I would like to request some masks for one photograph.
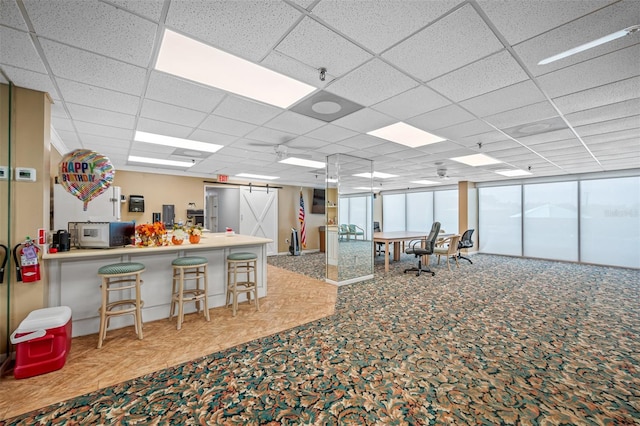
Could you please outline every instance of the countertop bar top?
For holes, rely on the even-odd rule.
[[[132,246],[104,249],[73,249],[67,252],[47,253],[43,253],[43,260],[62,260],[76,258],[108,256],[123,254],[131,254],[135,251],[138,254],[143,254],[147,251],[151,254],[166,251],[206,249],[210,248],[212,249],[230,247],[272,243],[272,239],[237,234],[229,235],[223,232],[221,233],[203,233],[200,242],[196,244],[190,244],[187,238],[181,245],[172,245],[157,247],[138,247]]]

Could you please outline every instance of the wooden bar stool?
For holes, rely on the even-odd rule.
[[[141,309],[145,303],[141,300],[141,292],[140,287],[142,283],[141,274],[145,270],[145,266],[141,263],[129,262],[125,263],[110,264],[99,268],[98,274],[101,278],[101,282],[102,304],[99,310],[100,314],[100,326],[99,333],[98,348],[102,347],[103,340],[106,339],[106,333],[111,317],[125,315],[132,315],[134,318],[134,328],[139,339],[143,339],[142,324],[142,316]],[[124,292],[129,298],[116,300],[111,299],[110,295],[115,295],[116,292]]]
[[[208,302],[208,274],[207,269],[208,261],[205,257],[191,256],[186,257],[180,257],[172,261],[173,272],[172,289],[172,297],[169,320],[171,320],[175,314],[176,303],[178,305],[177,324],[177,330],[181,329],[182,322],[184,322],[184,304],[190,302],[194,302],[196,307],[196,312],[200,313],[201,307],[207,321],[210,321]],[[185,281],[195,281],[195,288],[189,289],[185,288]]]
[[[251,303],[251,293],[254,294],[256,310],[259,310],[259,306],[257,286],[257,254],[246,252],[231,253],[227,257],[227,294],[226,305],[229,306],[231,297],[233,305],[233,316],[236,316],[238,301],[238,294],[245,293],[249,304]],[[245,281],[238,281],[238,274],[246,274]],[[251,280],[251,273],[253,273],[253,280]]]

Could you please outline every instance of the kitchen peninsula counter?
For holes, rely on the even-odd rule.
[[[236,252],[252,252],[258,256],[258,297],[264,297],[267,293],[266,260],[267,244],[273,242],[270,239],[236,234],[230,236],[223,233],[204,233],[199,244],[190,244],[187,239],[183,244],[157,247],[135,247],[131,246],[107,249],[73,249],[67,252],[43,253],[43,259],[48,270],[48,306],[68,306],[72,309],[73,337],[97,333],[99,328],[99,308],[101,303],[100,282],[97,272],[100,267],[111,263],[130,262],[138,262],[144,264],[146,269],[142,274],[143,284],[141,288],[144,304],[142,316],[144,322],[152,321],[169,317],[172,282],[172,261],[178,257],[189,256],[202,256],[209,260],[208,273],[209,308],[224,306],[226,302],[226,258],[228,254]],[[111,318],[110,330],[134,324],[131,316],[124,316]],[[192,303],[185,306],[185,313],[196,311]]]

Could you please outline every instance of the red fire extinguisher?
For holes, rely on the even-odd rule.
[[[15,246],[13,250],[13,254],[17,272],[16,279],[25,283],[39,281],[41,278],[38,254],[39,248],[28,236],[25,241]],[[19,260],[17,251],[20,247]]]

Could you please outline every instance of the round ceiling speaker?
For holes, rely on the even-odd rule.
[[[342,109],[341,105],[335,102],[329,101],[321,101],[312,105],[312,110],[319,114],[331,114],[336,113]]]

